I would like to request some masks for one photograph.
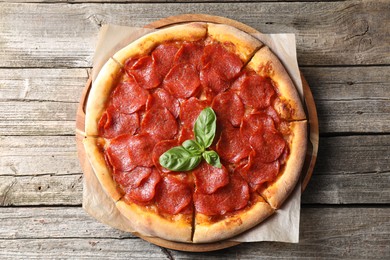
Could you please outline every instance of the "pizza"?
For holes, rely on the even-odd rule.
[[[199,243],[215,242],[235,236],[259,224],[278,210],[297,184],[305,157],[307,137],[307,121],[301,100],[291,79],[280,61],[270,49],[254,37],[233,27],[221,24],[194,22],[161,29],[148,34],[131,43],[113,55],[105,64],[99,73],[90,91],[86,111],[84,146],[89,160],[98,179],[105,192],[113,199],[120,212],[129,219],[133,229],[140,233],[178,242]]]

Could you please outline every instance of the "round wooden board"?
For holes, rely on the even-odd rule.
[[[312,175],[317,156],[319,140],[319,133],[317,112],[314,100],[309,86],[302,73],[301,76],[303,86],[306,112],[308,116],[309,138],[305,163],[303,167],[301,178],[302,186],[302,192],[304,191]],[[234,20],[222,17],[202,14],[185,14],[164,18],[146,25],[145,28],[150,28],[157,29],[181,23],[198,21],[220,23],[231,25],[248,33],[259,33],[256,29]],[[213,243],[201,244],[182,243],[170,241],[155,237],[145,236],[135,233],[135,235],[153,244],[174,250],[192,252],[205,252],[218,250],[234,246],[241,243],[227,240]],[[89,91],[92,85],[92,80],[89,78],[83,90],[76,116],[76,138],[78,157],[80,161],[83,172],[92,171],[87,159],[85,153],[82,141],[85,137],[85,109],[88,98]]]

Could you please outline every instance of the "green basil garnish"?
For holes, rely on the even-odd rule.
[[[201,155],[196,155],[192,154],[183,147],[182,146],[178,146],[170,149],[166,152],[160,156],[159,161],[162,166],[173,171],[187,171],[195,168],[201,161]]]
[[[209,147],[210,147],[214,140],[216,129],[216,116],[211,107],[206,107],[200,114],[195,122],[194,129],[195,140],[187,140],[183,142],[181,146],[177,146],[170,149],[159,157],[159,161],[162,166],[172,171],[188,171],[193,169],[201,163],[202,156],[206,161],[206,162],[215,167],[221,168],[220,158],[216,152],[211,150],[204,150]]]
[[[212,108],[208,107],[201,112],[196,121],[194,126],[194,130],[196,141],[205,148],[208,148],[212,143],[214,139],[216,130],[216,116]]]
[[[222,164],[220,163],[220,159],[218,154],[214,151],[210,150],[212,151],[205,151],[202,155],[202,156],[206,161],[209,164],[215,167],[220,168],[222,167]]]
[[[204,148],[198,144],[195,140],[187,140],[183,142],[182,145],[187,151],[194,155],[202,155],[203,151],[204,153]]]

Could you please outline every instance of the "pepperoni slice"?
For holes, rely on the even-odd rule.
[[[162,78],[164,78],[171,68],[173,64],[174,58],[176,54],[179,49],[178,45],[174,43],[165,43],[160,45],[154,49],[151,55],[155,66],[157,71],[161,77]]]
[[[128,81],[120,83],[117,85],[112,94],[112,104],[116,109],[122,113],[131,114],[141,109],[146,103],[148,97],[148,93],[145,89],[141,88],[135,80],[131,78],[128,78]]]
[[[135,168],[138,165],[134,165],[131,159],[127,149],[129,141],[133,136],[134,135],[128,134],[124,135],[121,135],[115,138],[110,141],[109,145],[105,151],[106,158],[107,158],[110,164],[116,170],[125,171],[129,171]]]
[[[193,97],[181,103],[181,108],[179,118],[180,118],[183,125],[184,126],[190,129],[193,129],[195,122],[202,110],[208,106],[208,102],[206,101],[202,101],[194,97]]]
[[[126,188],[130,187],[131,188],[135,188],[139,186],[140,186],[142,181],[149,177],[152,172],[152,169],[148,167],[135,167],[133,170],[125,172],[123,171],[114,170],[113,177],[115,181],[123,187]]]
[[[218,141],[216,146],[216,150],[220,157],[224,160],[232,163],[236,163],[245,158],[249,156],[251,149],[247,142],[244,142],[241,137],[239,128],[230,127],[226,127],[221,133],[221,135]]]
[[[199,74],[194,65],[187,63],[180,63],[172,67],[172,68],[167,75],[164,81],[164,87],[168,89],[175,97],[185,99],[197,95],[199,92],[201,83],[199,78]]]
[[[130,171],[136,167],[139,166],[149,167],[153,166],[153,162],[151,156],[150,156],[156,143],[152,137],[147,134],[142,134],[136,135],[124,134],[126,135],[121,135],[111,140],[105,152],[111,165],[117,170],[124,171]]]
[[[161,212],[169,214],[177,214],[186,209],[187,206],[191,203],[192,199],[192,189],[189,184],[174,177],[169,175],[164,177],[161,183],[158,185],[157,190],[156,199],[155,199],[158,210]]]
[[[109,139],[113,138],[122,134],[134,134],[139,126],[139,117],[137,113],[129,114],[124,114],[117,111],[113,106],[109,106],[103,114],[101,118],[98,123],[99,135]]]
[[[274,122],[277,126],[281,124],[282,122],[280,118],[275,109],[271,106],[268,107],[264,110],[262,111],[266,114],[272,118]]]
[[[234,89],[239,88],[239,94],[244,104],[255,109],[263,109],[271,105],[271,98],[274,96],[275,92],[270,79],[262,77],[258,75],[254,72],[247,72],[242,75],[243,79],[239,79],[240,84],[234,84],[233,82]]]
[[[275,161],[270,163],[265,163],[260,161],[255,155],[255,153],[251,153],[248,163],[242,167],[237,167],[235,171],[239,173],[249,184],[255,191],[262,184],[269,181],[273,181],[276,177],[279,172],[280,165],[279,161]]]
[[[153,150],[152,156],[154,164],[159,171],[163,173],[166,173],[171,172],[171,171],[165,168],[160,165],[159,160],[160,156],[167,151],[172,148],[179,145],[179,143],[175,140],[165,140],[156,144]]]
[[[286,144],[286,142],[283,137],[280,133],[274,130],[266,130],[265,132],[257,133],[250,137],[249,142],[252,148],[256,153],[256,157],[259,161],[264,162],[272,162],[276,160],[281,156],[284,151]]]
[[[213,94],[217,94],[221,92],[226,91],[230,86],[230,82],[225,78],[219,74],[217,68],[213,67],[212,63],[208,63],[208,64],[204,66],[200,73],[200,81],[205,91],[211,90]]]
[[[154,107],[147,111],[141,123],[141,128],[143,133],[148,133],[152,136],[158,140],[163,140],[172,139],[176,135],[178,131],[178,127],[177,122],[174,116],[165,108]]]
[[[193,140],[195,139],[194,134],[193,128],[189,128],[184,126],[182,126],[181,131],[180,129],[178,140],[179,144],[182,144],[184,141],[189,140]]]
[[[259,113],[255,113],[244,116],[240,129],[241,136],[243,140],[249,142],[249,138],[254,135],[260,133],[266,129],[275,130],[275,127],[274,122],[271,117],[266,114],[262,112],[257,112]]]
[[[222,44],[216,43],[217,44],[212,44],[205,46],[204,51],[204,55],[202,56],[202,60],[203,66],[210,64],[212,68],[215,68],[215,72],[219,75],[226,80],[230,80],[238,76],[242,68],[243,64],[239,56],[226,49]]]
[[[153,107],[158,106],[167,108],[172,114],[175,118],[177,118],[179,114],[180,109],[180,105],[177,99],[176,99],[165,90],[161,88],[160,88],[148,97],[146,104],[146,110],[148,110],[152,108]]]
[[[181,46],[181,47],[176,54],[174,58],[174,64],[185,63],[193,64],[198,71],[200,71],[202,67],[202,64],[201,59],[203,55],[203,52],[204,46],[200,44],[196,43],[186,43]]]
[[[147,89],[152,89],[158,87],[162,80],[162,77],[159,72],[158,69],[154,63],[151,56],[145,56],[140,58],[135,62],[130,62],[127,64],[132,66],[125,66],[126,73],[130,76],[133,76],[137,82],[142,88]]]
[[[197,212],[211,216],[216,215],[223,215],[230,212],[244,208],[248,203],[250,197],[248,184],[244,180],[238,176],[232,176],[229,183],[225,186],[219,189],[215,193],[209,194],[205,194],[195,191],[194,196],[194,200],[195,208]]]
[[[153,168],[151,173],[148,178],[146,178],[136,187],[129,187],[125,189],[126,195],[125,194],[125,199],[132,201],[138,204],[144,205],[146,203],[150,202],[155,197],[156,193],[156,187],[159,182],[160,182],[161,178],[161,177],[158,171],[154,168]]]
[[[124,67],[128,69],[129,71],[133,65],[137,62],[139,58],[132,57],[128,59],[125,61],[125,63]]]
[[[193,171],[195,178],[195,184],[198,192],[205,194],[209,194],[213,193],[218,189],[225,186],[229,183],[229,176],[227,171],[225,167],[219,168],[213,166],[204,161],[202,161],[200,165]]]
[[[240,126],[242,118],[245,112],[245,108],[241,100],[238,95],[230,91],[218,94],[213,100],[212,107],[215,112],[217,116],[217,120],[222,121],[229,121],[232,125],[237,127]]]

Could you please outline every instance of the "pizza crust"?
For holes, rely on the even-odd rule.
[[[290,154],[285,165],[283,170],[279,174],[276,180],[267,186],[259,190],[260,195],[275,209],[280,208],[283,203],[291,193],[294,189],[300,177],[302,168],[305,160],[306,149],[307,145],[307,121],[298,121],[289,123],[292,137],[289,141],[290,146]]]
[[[195,22],[170,27],[158,30],[144,36],[131,43],[116,53],[112,58],[124,66],[126,60],[132,57],[139,57],[145,55],[149,53],[159,44],[163,43],[163,42],[180,40],[183,41],[196,41],[205,38],[207,33],[207,23]]]
[[[122,196],[119,188],[115,181],[113,180],[111,172],[107,166],[105,160],[104,155],[102,150],[104,145],[104,139],[102,138],[86,137],[83,141],[84,146],[87,156],[95,174],[104,190],[114,201],[118,201]]]
[[[220,24],[208,23],[208,36],[212,39],[221,43],[230,42],[235,46],[235,50],[233,50],[241,59],[245,63],[252,57],[256,50],[258,50],[264,44],[254,37],[234,27],[224,24]]]
[[[282,119],[293,121],[306,119],[306,117],[301,100],[295,86],[283,65],[274,53],[266,46],[258,50],[247,65],[247,67],[257,72],[260,76],[269,77],[275,83],[277,91],[281,97],[280,99],[275,102],[274,107]]]
[[[250,208],[232,216],[217,222],[210,222],[209,217],[203,214],[197,213],[195,219],[196,217],[193,239],[193,243],[207,243],[214,242],[230,238],[243,232],[251,228],[264,221],[268,217],[274,213],[274,209],[267,203],[263,199],[259,197],[257,203]]]
[[[109,59],[102,68],[99,73],[96,79],[93,83],[88,98],[85,115],[85,132],[87,136],[98,136],[98,122],[106,108],[107,103],[111,92],[115,86],[117,81],[120,76],[121,67],[118,63],[111,59]]]
[[[119,210],[132,224],[134,229],[141,233],[139,235],[156,236],[168,240],[172,241],[183,242],[191,242],[192,228],[192,215],[176,214],[172,220],[167,219],[159,215],[154,209],[137,205],[133,203],[127,202],[122,199],[115,204]]]

